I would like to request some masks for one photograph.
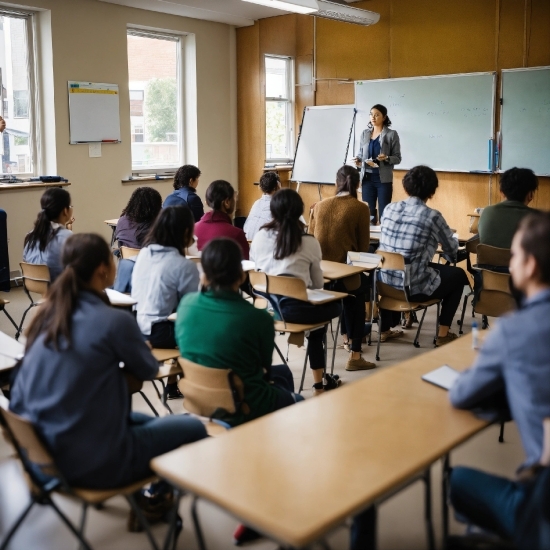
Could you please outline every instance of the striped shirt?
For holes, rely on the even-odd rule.
[[[407,270],[407,278],[406,285],[410,287],[409,295],[423,294],[430,296],[438,287],[441,281],[438,271],[429,267],[439,243],[447,256],[455,258],[458,250],[458,241],[453,237],[453,233],[440,212],[428,207],[419,197],[410,197],[403,201],[390,204],[385,208],[381,223],[381,233],[379,250],[398,253],[404,256]],[[399,271],[384,270],[379,272],[379,280],[397,288],[403,288],[403,273]]]

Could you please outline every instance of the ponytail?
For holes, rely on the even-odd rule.
[[[336,194],[343,192],[347,192],[357,200],[357,190],[360,179],[358,169],[345,165],[338,170],[336,177]]]
[[[83,290],[91,291],[89,284],[96,269],[101,265],[108,265],[112,260],[109,247],[101,236],[93,234],[78,234],[68,238],[63,246],[62,257],[63,271],[50,287],[45,301],[38,310],[26,333],[27,338],[26,349],[28,350],[39,336],[44,333],[44,345],[52,344],[55,349],[59,349],[61,340],[64,349],[70,348],[72,344],[72,317],[77,305],[79,292]],[[108,303],[107,297],[99,295],[104,302]]]
[[[27,234],[24,241],[24,245],[33,248],[38,244],[40,252],[44,251],[56,232],[52,231],[51,222],[57,219],[65,209],[70,207],[71,201],[70,194],[65,190],[61,188],[50,188],[45,191],[41,198],[41,209],[37,216],[33,230]]]

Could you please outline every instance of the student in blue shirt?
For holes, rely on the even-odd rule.
[[[202,200],[196,192],[196,189],[199,183],[201,172],[196,166],[190,165],[184,165],[178,169],[175,175],[173,184],[175,191],[164,200],[163,208],[176,205],[188,206],[193,214],[194,222],[198,222],[204,214],[204,208]]]
[[[37,216],[33,230],[25,236],[24,244],[23,261],[27,263],[48,265],[50,272],[50,278],[52,282],[58,277],[62,270],[61,255],[61,250],[64,243],[72,234],[70,230],[74,221],[70,194],[62,188],[48,188],[41,198],[41,209]]]
[[[132,315],[110,306],[104,290],[114,282],[115,266],[109,246],[100,236],[92,234],[77,234],[66,240],[62,256],[63,272],[51,286],[45,302],[38,310],[28,330],[25,356],[12,388],[10,409],[31,421],[48,447],[58,467],[69,483],[76,486],[97,489],[120,487],[150,475],[149,463],[152,458],[185,444],[207,436],[202,422],[187,416],[175,415],[159,418],[131,412],[131,402],[125,372],[140,380],[152,380],[158,372],[158,365],[145,342]]]

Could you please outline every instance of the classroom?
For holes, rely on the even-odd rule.
[[[152,548],[227,549],[235,544],[254,550],[282,548],[375,549],[550,548],[548,520],[542,512],[550,454],[549,328],[550,290],[550,2],[546,0],[117,0],[0,0],[0,80],[2,92],[0,223],[0,548]],[[499,496],[495,479],[514,489],[514,508],[481,514],[474,499],[489,507]],[[471,95],[488,106],[481,119],[465,123],[458,106]],[[417,104],[371,95],[378,85],[387,90],[413,90]],[[14,529],[33,499],[27,481],[40,485],[38,502]],[[46,260],[49,243],[58,243],[55,263]],[[328,120],[348,116],[338,135]],[[297,177],[299,165],[323,177]],[[53,460],[53,474],[38,467]],[[440,131],[433,112],[444,113]]]

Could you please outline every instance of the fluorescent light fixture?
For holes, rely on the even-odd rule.
[[[261,5],[281,10],[303,14],[311,14],[317,12],[319,8],[316,0],[242,0],[244,1]]]

